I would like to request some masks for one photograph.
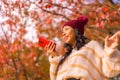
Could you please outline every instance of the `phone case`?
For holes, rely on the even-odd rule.
[[[52,41],[45,39],[47,38],[41,37],[39,37],[39,46],[43,47],[43,48],[48,44]]]

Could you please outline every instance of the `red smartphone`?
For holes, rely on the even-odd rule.
[[[38,40],[39,47],[40,45],[43,49],[47,44],[49,44],[51,41],[43,37],[39,37],[39,42]],[[55,45],[56,45],[56,44],[55,43]]]

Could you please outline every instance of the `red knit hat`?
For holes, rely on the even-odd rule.
[[[63,28],[65,26],[69,26],[75,29],[79,30],[82,35],[84,34],[84,27],[87,23],[88,22],[88,18],[86,16],[82,15],[80,15],[77,19],[73,20],[71,20],[65,23],[62,27]]]

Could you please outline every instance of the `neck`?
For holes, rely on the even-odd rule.
[[[75,41],[72,45],[72,48],[75,48],[76,47],[76,43]]]

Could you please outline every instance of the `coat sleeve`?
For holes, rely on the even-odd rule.
[[[114,77],[118,75],[119,73],[120,75],[120,51],[117,49],[109,49],[105,48],[104,51],[103,65],[103,70],[104,74],[108,77]]]
[[[96,41],[92,41],[90,44],[90,47],[94,49],[96,53],[99,53],[97,54],[101,57],[102,63],[100,66],[101,66],[102,73],[107,77],[110,78],[117,76],[119,73],[120,75],[120,51],[117,49],[112,49],[104,48],[100,43]]]
[[[49,56],[50,67],[49,70],[50,74],[50,78],[51,80],[55,80],[56,79],[56,75],[55,75],[57,67],[58,64],[62,57],[61,56],[57,56],[55,57]]]

